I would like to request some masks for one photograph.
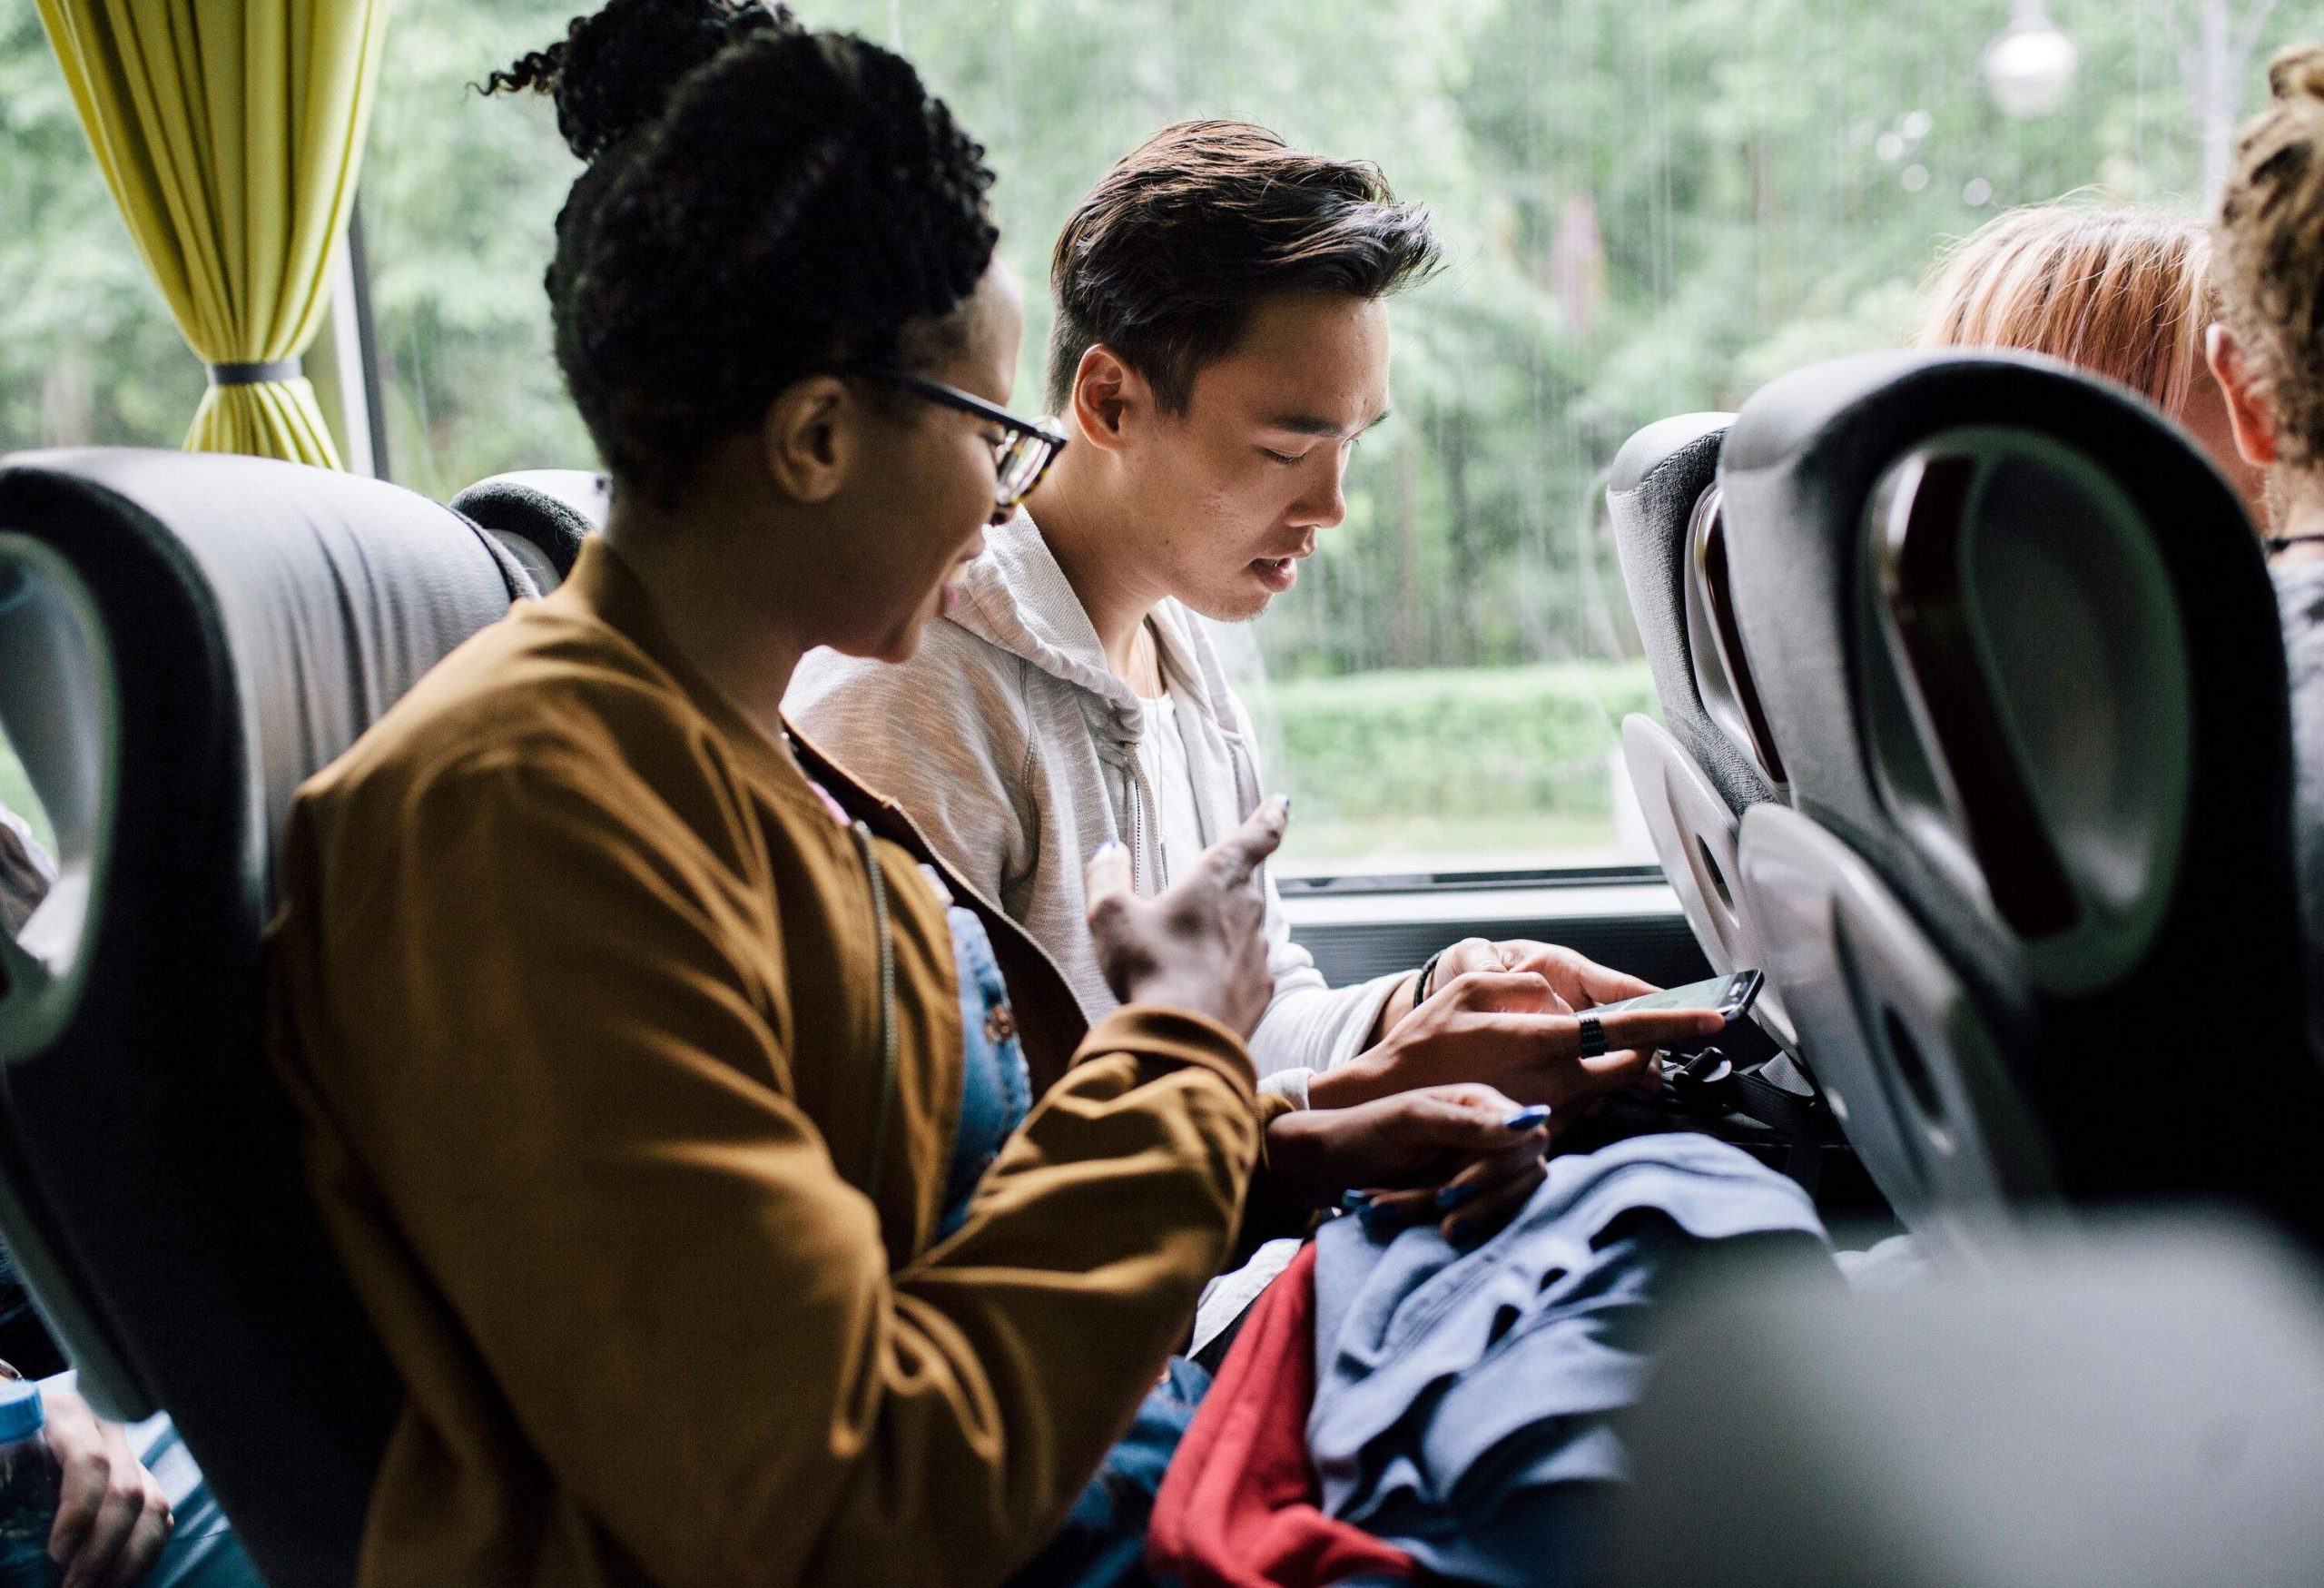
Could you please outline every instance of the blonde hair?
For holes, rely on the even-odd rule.
[[[2215,283],[2225,323],[2233,334],[2254,384],[2263,391],[2275,423],[2280,460],[2294,469],[2310,469],[2324,459],[2324,45],[2307,44],[2282,51],[2268,68],[2273,104],[2243,129],[2215,228]]]
[[[1939,263],[1934,310],[1919,340],[1925,346],[1983,346],[2047,353],[2132,388],[2169,412],[2180,412],[2204,365],[2202,336],[2210,317],[2208,237],[2200,221],[2155,210],[2059,203],[2022,208],[2004,213],[1951,248]]]

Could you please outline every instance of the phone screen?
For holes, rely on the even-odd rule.
[[[1746,1011],[1758,993],[1761,979],[1760,972],[1746,970],[1602,1006],[1591,1012],[1601,1014],[1614,1011],[1677,1010],[1717,1010],[1731,1021]]]

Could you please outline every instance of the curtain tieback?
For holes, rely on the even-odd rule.
[[[269,361],[217,363],[206,365],[209,382],[212,387],[224,387],[296,380],[303,376],[302,360],[297,358]]]

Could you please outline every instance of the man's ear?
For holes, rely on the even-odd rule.
[[[2273,467],[2278,456],[2274,415],[2266,399],[2266,393],[2249,372],[2241,350],[2231,332],[2222,324],[2214,323],[2207,329],[2205,342],[2206,362],[2222,394],[2238,452],[2247,464],[2262,469]]]
[[[1112,349],[1099,342],[1085,350],[1077,367],[1069,400],[1070,415],[1081,437],[1099,450],[1113,451],[1123,446],[1127,429],[1155,410],[1150,385]]]
[[[765,413],[760,428],[762,458],[774,484],[783,494],[803,504],[829,501],[843,486],[856,449],[856,429],[862,419],[861,401],[842,379],[828,375],[813,375],[797,380],[779,393]]]

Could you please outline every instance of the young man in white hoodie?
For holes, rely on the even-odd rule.
[[[1193,613],[1226,622],[1256,618],[1344,514],[1341,480],[1350,449],[1389,412],[1387,296],[1434,270],[1437,252],[1423,212],[1395,201],[1376,167],[1295,153],[1265,128],[1207,121],[1169,127],[1118,163],[1079,206],[1056,243],[1049,399],[1071,440],[1022,512],[995,528],[913,658],[897,666],[817,652],[801,665],[784,705],[791,721],[862,778],[900,800],[934,844],[1055,956],[1092,1020],[1113,1006],[1086,927],[1083,863],[1105,842],[1127,844],[1138,893],[1154,893],[1258,804],[1263,792],[1250,722]],[[1314,1106],[1342,1106],[1406,1088],[1457,1080],[1487,1080],[1522,1100],[1566,1104],[1651,1076],[1647,1054],[1585,1055],[1578,1010],[1649,991],[1645,983],[1550,944],[1464,940],[1421,968],[1334,991],[1292,939],[1268,882],[1275,999],[1250,1042],[1266,1089]]]

